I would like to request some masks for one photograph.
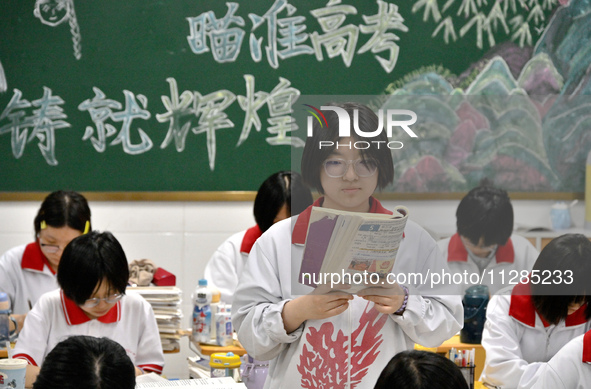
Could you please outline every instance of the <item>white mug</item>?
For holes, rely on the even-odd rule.
[[[26,373],[27,361],[20,359],[0,359],[0,389],[25,389],[25,379]]]

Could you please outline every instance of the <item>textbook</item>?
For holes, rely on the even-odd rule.
[[[366,281],[384,279],[393,268],[408,216],[408,209],[403,206],[396,206],[392,215],[371,213],[350,212],[320,207],[312,208],[298,281],[302,284],[314,287],[339,284],[350,285],[345,291],[354,293],[368,286]]]

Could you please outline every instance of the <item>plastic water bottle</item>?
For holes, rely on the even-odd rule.
[[[219,346],[229,346],[233,344],[233,330],[231,320],[231,305],[227,304],[226,305],[220,304],[220,311],[218,314],[216,324],[216,331],[217,335],[216,342]]]
[[[210,341],[211,337],[211,310],[210,306],[212,299],[211,291],[207,287],[207,279],[199,279],[198,287],[195,291],[193,297],[194,302],[192,335],[194,342],[206,343]]]
[[[216,343],[216,328],[217,318],[219,311],[219,307],[222,303],[220,301],[221,294],[219,290],[213,288],[212,293],[212,301],[210,305],[211,313],[211,343]]]
[[[3,292],[0,292],[0,348],[4,347],[4,342],[10,339],[10,321],[9,317],[11,312],[10,307],[10,301],[7,294]]]

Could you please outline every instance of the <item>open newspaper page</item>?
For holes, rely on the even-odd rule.
[[[349,212],[317,207],[312,208],[299,279],[303,284],[315,287],[322,285],[328,286],[332,289],[341,289],[343,284],[348,286],[345,290],[350,293],[355,293],[366,287],[377,286],[393,268],[408,216],[408,210],[402,206],[397,206],[392,215]]]

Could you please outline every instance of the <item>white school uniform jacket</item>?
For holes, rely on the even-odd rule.
[[[42,252],[38,243],[34,242],[27,245],[18,246],[7,251],[0,259],[0,291],[7,293],[10,299],[12,312],[15,314],[25,314],[29,312],[29,305],[34,305],[40,297],[45,293],[59,288],[57,281],[56,275],[50,267],[46,258]]]
[[[533,245],[524,237],[517,235],[512,235],[505,245],[498,247],[494,257],[484,270],[484,278],[478,267],[470,257],[457,232],[452,237],[441,240],[437,244],[447,259],[449,268],[451,272],[464,274],[465,271],[469,275],[474,273],[483,279],[481,284],[488,286],[491,295],[508,286],[511,278],[519,279],[519,276],[515,277],[512,271],[523,272],[529,274],[539,254]],[[465,282],[462,286],[462,292],[474,284],[477,284],[480,278],[476,282],[476,276],[473,276],[474,283]]]
[[[208,280],[209,285],[219,290],[221,294],[221,301],[232,305],[235,290],[245,262],[255,242],[262,234],[257,224],[255,226],[235,234],[230,237],[220,245],[210,259],[205,268],[204,274],[204,278]]]
[[[480,381],[503,388],[516,388],[520,385],[527,386],[534,380],[538,369],[551,359],[560,349],[572,339],[584,333],[588,324],[585,316],[586,304],[555,326],[544,322],[535,309],[531,297],[529,284],[518,284],[513,288],[511,296],[500,294],[493,296],[487,307],[487,318],[484,328],[482,339],[482,344],[486,352],[486,361]]]
[[[591,330],[585,334],[579,336],[572,340],[559,351],[545,366],[540,369],[539,377],[532,387],[534,389],[586,389],[591,387]]]
[[[14,357],[27,360],[32,365],[41,366],[46,356],[59,342],[72,335],[83,335],[110,338],[123,346],[134,365],[147,372],[154,372],[160,374],[164,365],[164,359],[157,324],[151,306],[139,294],[127,294],[104,315],[97,319],[89,319],[76,303],[66,297],[61,290],[56,290],[43,295],[27,316],[24,327],[16,344]]]
[[[296,285],[301,263],[306,232],[311,211],[311,206],[299,215],[276,223],[258,239],[251,252],[235,294],[232,312],[232,320],[240,341],[251,357],[260,360],[271,360],[269,373],[264,388],[341,388],[346,387],[362,389],[373,388],[383,368],[396,353],[413,348],[415,342],[428,346],[437,346],[456,333],[463,325],[463,311],[458,288],[454,286],[449,290],[438,286],[433,289],[423,283],[405,283],[409,290],[408,303],[403,315],[384,315],[374,309],[372,303],[355,296],[345,313],[323,320],[308,320],[292,333],[286,333],[281,315],[284,304],[296,296],[292,291],[292,285]],[[430,234],[408,219],[393,271],[402,273],[448,270],[446,263]],[[377,200],[373,199],[371,212],[391,213],[383,208]],[[310,286],[298,285],[306,294],[313,290]],[[313,204],[317,206],[322,203],[320,199]]]

